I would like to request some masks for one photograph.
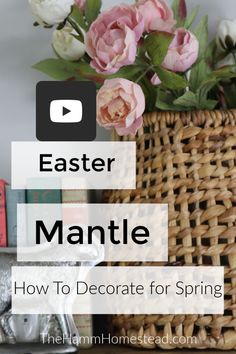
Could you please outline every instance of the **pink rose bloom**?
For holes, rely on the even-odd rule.
[[[143,120],[142,115],[145,109],[145,98],[142,89],[138,84],[123,78],[116,78],[114,79],[106,80],[97,95],[97,120],[100,125],[107,129],[115,128],[117,133],[121,136],[130,134],[135,135],[138,129],[142,126]]]
[[[175,36],[170,46],[167,54],[164,60],[163,65],[166,69],[176,72],[184,72],[188,70],[196,61],[198,57],[199,49],[199,43],[195,35],[189,31],[183,28],[180,28],[175,31]]]
[[[133,64],[136,57],[137,47],[137,43],[141,36],[144,30],[144,23],[142,17],[134,7],[123,5],[119,6],[116,6],[107,11],[106,11],[99,15],[97,19],[93,22],[86,36],[86,51],[92,59],[90,65],[99,73],[109,74],[116,73],[121,67]]]
[[[157,86],[161,84],[161,80],[159,78],[157,74],[154,74],[151,79],[151,83],[155,86]]]
[[[157,31],[172,32],[174,26],[175,26],[176,22],[174,19],[174,15],[171,7],[167,4],[166,0],[139,0],[136,6],[140,14],[143,16],[145,25],[145,31],[148,32]]]
[[[81,11],[84,11],[85,7],[86,0],[75,0],[75,4],[78,6]]]

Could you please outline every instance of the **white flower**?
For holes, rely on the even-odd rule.
[[[236,49],[236,20],[222,20],[220,24],[218,30],[217,40],[219,48],[225,50],[229,50],[231,51]]]
[[[66,25],[63,29],[59,30],[55,30],[53,33],[52,40],[52,44],[54,49],[59,56],[63,59],[71,61],[75,61],[80,59],[85,53],[85,45],[73,36],[77,34],[75,30],[69,25]]]
[[[44,24],[51,25],[58,24],[64,21],[70,13],[71,11],[71,7],[74,3],[74,0],[28,0],[33,14],[36,18],[39,24],[43,25]]]

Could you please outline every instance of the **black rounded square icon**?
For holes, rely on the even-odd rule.
[[[42,81],[37,84],[36,89],[36,136],[38,140],[43,141],[93,141],[96,137],[96,85],[92,82],[66,81],[67,82],[55,81]]]

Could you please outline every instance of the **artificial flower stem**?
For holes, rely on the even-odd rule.
[[[67,20],[73,28],[78,34],[81,38],[81,40],[84,44],[84,35],[80,28],[79,27],[73,19],[69,16],[68,16]]]
[[[138,78],[135,82],[137,83],[144,77],[145,77],[146,74],[151,70],[153,70],[153,66],[149,66]]]

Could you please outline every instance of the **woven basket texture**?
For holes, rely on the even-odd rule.
[[[110,191],[105,193],[105,201],[109,203],[169,203],[169,264],[216,266],[223,265],[225,270],[225,315],[118,315],[110,317],[111,334],[120,336],[153,337],[167,337],[167,343],[150,343],[140,340],[136,346],[151,349],[159,347],[166,349],[182,348],[213,349],[227,350],[236,348],[236,110],[226,111],[166,112],[156,112],[144,115],[144,124],[135,138],[129,136],[122,139],[115,135],[114,140],[130,141],[135,140],[137,145],[137,183],[136,190]],[[193,343],[188,337],[195,337]],[[175,335],[175,344],[171,341]]]

